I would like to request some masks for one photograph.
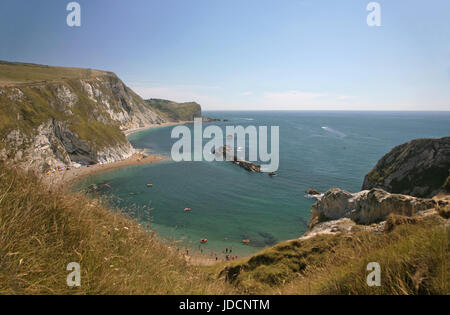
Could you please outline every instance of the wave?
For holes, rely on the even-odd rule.
[[[305,194],[304,197],[308,199],[312,199],[319,200],[324,196],[324,194],[316,195]]]
[[[322,128],[322,129],[331,133],[340,137],[346,137],[346,134],[342,133],[343,132],[338,131],[326,126],[324,126],[320,128]]]

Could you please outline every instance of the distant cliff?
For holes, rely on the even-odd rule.
[[[0,62],[0,137],[2,141],[0,149],[0,157],[26,166],[45,170],[62,165],[69,165],[73,162],[87,164],[112,162],[131,156],[134,151],[122,131],[129,129],[148,126],[165,122],[166,118],[162,117],[141,98],[123,83],[114,73],[88,69],[53,67],[30,64]]]
[[[177,103],[172,101],[159,99],[150,99],[145,101],[150,107],[162,117],[163,117],[169,121],[193,121],[197,117],[202,117],[202,113],[201,106],[197,103],[193,102],[181,103]]]
[[[431,197],[441,192],[450,192],[450,137],[446,137],[439,139],[420,139],[414,140],[396,147],[379,160],[377,164],[365,177],[362,189],[367,190],[374,188],[381,188],[392,193],[397,193],[410,195],[418,197]]]

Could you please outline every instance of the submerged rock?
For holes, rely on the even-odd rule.
[[[86,192],[86,193],[91,194],[95,193],[96,194],[102,194],[106,193],[111,190],[111,187],[109,183],[100,183],[98,184],[93,184],[87,187]]]
[[[310,188],[306,190],[305,193],[309,195],[319,195],[322,193],[317,190]]]

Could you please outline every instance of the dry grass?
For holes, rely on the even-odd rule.
[[[8,168],[0,161],[0,294],[243,294],[449,294],[449,237],[448,220],[437,214],[415,219],[394,216],[389,219],[385,233],[374,233],[361,230],[350,234],[322,235],[306,240],[296,240],[282,243],[246,259],[236,262],[205,267],[190,266],[171,244],[164,242],[148,230],[118,211],[113,211],[101,201],[90,199],[86,196],[48,188],[35,175]],[[78,262],[81,266],[81,288],[69,288],[66,283],[66,265],[71,262]],[[381,266],[382,287],[368,287],[366,283],[367,272],[366,267],[369,262],[378,262]]]
[[[132,220],[119,212],[114,212],[97,201],[80,194],[71,194],[61,190],[46,189],[35,175],[23,173],[7,167],[0,161],[0,294],[213,294],[234,293],[233,288],[215,279],[211,279],[207,273],[186,264],[185,259],[178,254],[176,249],[172,248]],[[81,288],[69,288],[66,283],[66,278],[69,273],[65,268],[69,262],[78,262],[81,266]]]
[[[449,236],[448,221],[437,215],[418,219],[391,217],[385,234],[361,231],[352,234],[322,235],[310,239],[285,242],[254,256],[231,265],[223,269],[221,275],[242,291],[252,294],[338,294],[342,295],[353,294],[449,294],[450,285],[449,254]],[[366,269],[369,262],[378,262],[381,267],[381,287],[368,287],[366,280],[369,273]]]
[[[97,70],[77,68],[61,67],[49,66],[33,64],[0,61],[0,86],[11,86],[23,84],[38,83],[43,83],[51,81],[58,81],[73,78],[89,78],[107,73],[106,72]]]

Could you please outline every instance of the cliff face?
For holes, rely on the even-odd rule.
[[[431,197],[441,192],[450,192],[450,179],[449,175],[450,167],[450,137],[438,139],[420,139],[412,141],[396,147],[382,158],[373,169],[365,177],[362,189],[367,190],[374,188],[381,188],[392,193],[397,193],[410,195],[418,197]]]
[[[167,121],[159,115],[142,99],[130,89],[113,73],[86,69],[61,68],[22,64],[0,63],[0,137],[2,141],[0,148],[0,157],[13,161],[26,167],[33,167],[44,170],[73,163],[87,164],[113,162],[130,156],[135,152],[122,131],[129,129],[143,127]]]

